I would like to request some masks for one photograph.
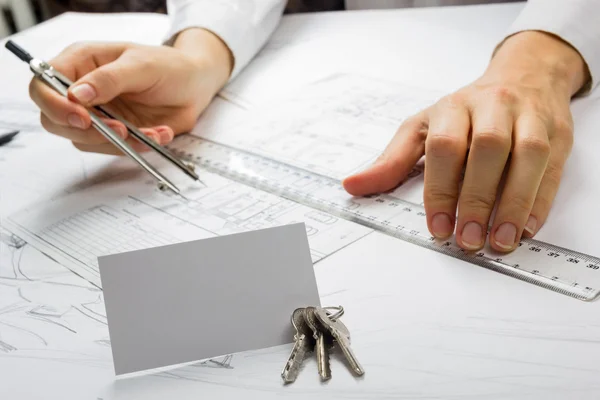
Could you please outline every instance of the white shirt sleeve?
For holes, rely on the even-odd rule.
[[[589,69],[592,79],[582,88],[583,92],[590,90],[600,82],[600,0],[529,0],[521,13],[510,28],[509,35],[522,31],[533,30],[542,31],[556,35],[576,49],[581,54]]]
[[[287,0],[168,0],[168,9],[171,20],[171,26],[167,38],[166,43],[172,42],[173,38],[180,32],[188,28],[195,27],[207,29],[221,38],[230,49],[234,57],[234,67],[231,78],[235,77],[249,62],[260,49],[279,23]]]

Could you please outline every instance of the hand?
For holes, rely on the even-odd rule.
[[[210,32],[199,29],[192,29],[179,34],[174,48],[163,46],[145,46],[127,43],[89,43],[72,45],[49,63],[75,83],[70,87],[68,99],[60,95],[39,80],[33,79],[30,85],[30,96],[41,109],[41,123],[46,130],[69,139],[80,150],[111,154],[121,154],[119,150],[92,127],[88,110],[91,106],[108,104],[109,108],[133,123],[144,133],[162,145],[169,143],[176,134],[188,131],[193,127],[199,115],[228,79],[232,65],[231,57],[227,46]],[[108,125],[129,142],[136,151],[144,151],[148,148],[128,135],[125,126],[119,121],[104,119]]]
[[[482,77],[405,121],[378,161],[365,171],[346,179],[343,184],[347,191],[355,196],[390,190],[403,180],[416,162],[425,154],[425,177],[424,200],[429,231],[437,238],[446,238],[454,232],[457,206],[456,239],[461,248],[476,251],[484,245],[493,208],[497,207],[490,234],[490,244],[496,250],[504,252],[514,250],[522,234],[533,236],[546,220],[559,185],[564,164],[571,150],[573,138],[573,123],[569,107],[570,99],[586,81],[586,66],[578,52],[559,39],[541,32],[524,32],[511,37],[501,46]]]

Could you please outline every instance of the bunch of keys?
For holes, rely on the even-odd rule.
[[[344,313],[343,307],[308,307],[295,309],[291,317],[291,323],[295,330],[293,349],[283,370],[281,375],[285,383],[292,383],[297,379],[303,362],[307,354],[314,350],[316,354],[319,374],[323,381],[331,380],[330,352],[335,344],[340,348],[346,359],[352,372],[358,376],[364,375],[364,371],[350,347],[350,334],[348,329],[339,319]],[[337,310],[332,314],[329,310]]]

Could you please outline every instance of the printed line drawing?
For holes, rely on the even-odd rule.
[[[31,246],[18,236],[0,227],[0,357],[8,357],[59,361],[63,363],[111,369],[110,344],[102,294],[101,290],[60,265]],[[233,369],[233,354],[199,362],[193,366],[199,370],[205,368]],[[72,350],[71,344],[76,342],[91,350],[89,354]],[[95,348],[103,350],[104,357],[97,356]]]
[[[371,230],[357,224],[320,213],[316,214],[313,209],[237,182],[206,172],[204,181],[208,186],[200,188],[186,181],[183,185],[185,198],[158,190],[152,181],[137,181],[132,188],[131,183],[116,184],[114,192],[107,192],[95,187],[90,187],[64,197],[58,202],[33,207],[40,218],[31,218],[32,213],[26,210],[10,217],[9,226],[28,241],[98,287],[100,283],[97,256],[166,245],[186,240],[197,239],[289,224],[295,222],[305,222],[313,261],[316,262],[368,234]]]
[[[35,249],[18,236],[0,227],[0,304],[5,305],[0,308],[0,353],[16,352],[20,349],[59,350],[65,341],[81,333],[92,337],[107,338],[106,317],[103,313],[101,291],[75,275]],[[88,314],[77,311],[81,309],[89,309]]]
[[[433,103],[441,94],[413,88],[397,83],[348,74],[337,74],[309,85],[289,100],[281,102],[268,111],[255,117],[253,121],[208,132],[198,132],[199,136],[320,174],[339,179],[365,168],[375,161],[405,119]]]

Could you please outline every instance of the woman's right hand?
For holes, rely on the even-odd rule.
[[[65,98],[37,79],[32,80],[30,86],[30,96],[41,109],[41,124],[47,131],[69,139],[79,150],[110,154],[121,154],[119,150],[92,127],[88,109],[95,105],[108,104],[112,110],[137,126],[143,132],[161,145],[169,143],[176,134],[187,132],[193,127],[198,117],[229,78],[233,61],[229,49],[217,36],[205,30],[193,28],[182,32],[175,42],[174,47],[158,46],[146,46],[128,43],[83,43],[70,46],[49,63],[75,83],[69,89],[69,97]],[[147,150],[146,146],[129,137],[123,124],[114,120],[105,120],[107,124],[123,137],[138,151]]]

